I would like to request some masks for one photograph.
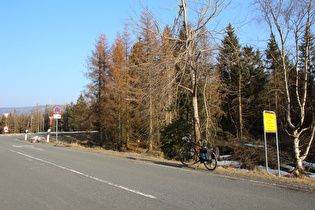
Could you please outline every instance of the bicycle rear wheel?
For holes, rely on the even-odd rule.
[[[188,166],[188,165],[192,165],[196,163],[198,160],[198,156],[196,152],[193,148],[186,148],[181,151],[179,156],[181,163]]]
[[[209,160],[205,160],[204,163],[205,167],[209,170],[212,171],[216,169],[217,165],[217,158],[215,153],[213,151],[211,157],[209,157]]]

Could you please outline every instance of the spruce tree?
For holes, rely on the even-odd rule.
[[[88,108],[87,103],[82,94],[81,94],[77,100],[76,104],[75,104],[70,107],[68,120],[69,128],[72,131],[85,131],[91,129],[91,126],[89,122],[88,115]]]
[[[300,62],[299,64],[300,74],[302,74],[304,68],[306,67],[305,64],[306,59],[308,60],[307,68],[309,69],[308,84],[307,90],[308,94],[307,103],[307,112],[306,112],[308,116],[315,115],[315,38],[313,34],[310,34],[309,41],[309,49],[308,58],[306,58],[306,48],[307,45],[306,40],[307,42],[306,34],[304,34],[303,38],[300,45]],[[312,119],[308,118],[306,124],[310,124]]]
[[[275,37],[271,34],[270,38],[267,44],[267,48],[265,52],[266,54],[266,67],[269,73],[270,77],[270,90],[269,109],[276,112],[280,114],[280,101],[283,101],[282,94],[283,91],[284,93],[283,74],[283,70],[281,62],[281,55],[276,42]]]
[[[268,77],[264,69],[264,65],[261,54],[258,50],[256,51],[250,46],[241,47],[232,25],[230,23],[226,29],[226,34],[222,42],[217,59],[218,62],[217,67],[224,87],[221,92],[225,94],[225,98],[222,103],[222,108],[225,113],[224,117],[222,119],[222,127],[239,138],[251,134],[254,136],[260,135],[262,126],[261,125],[261,118],[263,109],[265,102],[265,95],[267,91]]]
[[[217,66],[220,76],[222,82],[224,86],[222,93],[226,96],[222,104],[222,108],[225,113],[224,117],[222,119],[222,127],[226,129],[226,131],[230,132],[238,137],[242,137],[242,120],[241,101],[240,96],[242,87],[241,86],[242,75],[241,58],[241,47],[238,38],[235,33],[234,29],[230,23],[226,29],[226,34],[223,39],[221,45],[219,49],[219,54],[217,58],[218,63]]]
[[[268,75],[265,71],[265,67],[263,61],[262,56],[259,50],[254,51],[252,46],[247,46],[242,49],[243,56],[242,54],[244,64],[243,65],[244,68],[243,71],[245,73],[243,82],[244,82],[243,100],[245,105],[243,110],[244,114],[244,124],[248,131],[253,137],[257,137],[261,136],[262,132],[262,113],[266,106],[267,99],[266,94],[268,90],[268,84],[269,82]]]
[[[280,132],[284,130],[285,118],[285,110],[282,108],[285,107],[285,101],[284,94],[285,90],[284,81],[284,77],[281,53],[278,47],[275,37],[271,34],[267,44],[267,48],[265,51],[265,56],[266,58],[265,62],[266,70],[268,71],[269,77],[270,82],[269,83],[267,98],[268,98],[268,102],[266,108],[267,109],[275,112],[277,116],[278,122],[280,128]],[[289,61],[287,58],[286,61],[287,65],[289,66]]]

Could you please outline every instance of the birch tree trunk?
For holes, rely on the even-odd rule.
[[[300,172],[304,171],[303,162],[307,156],[314,138],[315,124],[314,116],[312,116],[313,119],[311,125],[305,125],[307,93],[309,68],[310,29],[312,22],[314,19],[314,9],[312,5],[312,0],[302,1],[297,1],[293,0],[289,1],[279,0],[258,0],[259,4],[265,19],[270,28],[271,34],[278,38],[277,47],[281,53],[281,57],[284,75],[284,80],[286,103],[286,120],[289,128],[287,131],[289,135],[293,138],[293,149],[295,156],[296,173],[298,176]],[[290,80],[289,75],[290,70],[286,62],[287,56],[287,46],[291,44],[287,42],[289,34],[294,37],[295,52],[293,54],[293,58],[295,61],[295,79]],[[304,68],[300,69],[299,65],[300,61],[299,57],[300,51],[299,45],[301,41],[301,35],[305,33],[306,45],[306,54],[304,64]],[[300,145],[301,137],[308,130],[312,131],[308,138],[303,154],[301,154],[301,150],[302,146]],[[297,109],[293,110],[296,107],[292,107],[292,102],[293,98],[297,103]],[[290,86],[296,88],[290,89]],[[297,115],[294,118],[293,113]]]
[[[194,10],[199,18],[195,24],[191,24],[188,20],[188,9],[187,4],[185,0],[181,0],[181,4],[178,4],[179,10],[175,19],[175,26],[178,31],[183,30],[184,36],[186,38],[177,40],[181,43],[184,43],[184,48],[181,55],[178,58],[178,62],[185,63],[182,67],[182,72],[188,70],[190,77],[190,87],[185,88],[190,91],[192,96],[192,111],[194,130],[195,137],[195,141],[198,141],[201,137],[201,131],[199,114],[198,105],[198,89],[199,79],[202,70],[199,65],[200,60],[200,56],[203,52],[198,47],[201,37],[210,32],[206,30],[206,24],[220,13],[225,7],[224,0],[217,0],[213,1],[209,0],[205,1],[198,1],[194,2],[195,10]],[[228,2],[226,6],[229,4]]]
[[[199,114],[198,105],[197,82],[195,76],[195,74],[192,74],[192,78],[191,79],[193,91],[192,92],[192,102],[193,116],[194,130],[195,140],[197,141],[201,139],[200,123]]]

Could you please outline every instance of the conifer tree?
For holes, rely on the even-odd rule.
[[[242,137],[243,128],[242,105],[242,97],[243,81],[242,83],[243,75],[243,68],[241,65],[241,47],[239,43],[238,39],[233,28],[231,24],[229,24],[226,29],[226,34],[222,42],[217,59],[218,63],[218,71],[219,69],[221,79],[224,85],[223,93],[227,94],[226,95],[226,99],[223,105],[223,109],[226,114],[222,120],[222,126],[232,133],[235,129],[237,137]]]
[[[269,87],[268,96],[267,94],[268,99],[268,103],[266,107],[268,108],[268,110],[274,111],[277,115],[278,123],[282,129],[285,122],[285,114],[284,109],[280,108],[285,106],[285,102],[284,93],[285,89],[283,81],[284,81],[283,75],[283,68],[281,58],[281,54],[277,46],[277,44],[275,38],[273,34],[271,34],[267,44],[267,48],[265,52],[266,58],[266,68],[270,77]],[[289,62],[287,59],[287,63],[289,66]]]
[[[235,133],[232,131],[236,130],[236,137],[242,138],[244,135],[253,134],[255,136],[260,135],[262,127],[261,124],[261,117],[265,102],[265,95],[267,91],[268,77],[264,70],[264,66],[261,54],[260,54],[259,50],[254,51],[253,47],[249,46],[241,47],[238,41],[238,39],[231,24],[228,24],[226,31],[226,35],[222,42],[217,59],[218,61],[218,71],[219,69],[221,79],[224,85],[223,93],[226,93],[226,102],[223,102],[223,108],[226,114],[222,120],[223,127],[228,128],[228,132]],[[230,125],[234,125],[234,127],[228,126]]]
[[[132,94],[132,85],[130,85],[134,82],[134,78],[132,77],[129,57],[130,59],[130,51],[132,43],[130,36],[128,25],[126,22],[125,25],[122,37],[124,46],[125,57],[124,59],[125,63],[124,67],[127,72],[127,77],[128,75],[127,81],[125,81],[127,86],[127,91],[125,94],[126,98],[124,99],[125,111],[125,116],[124,114],[125,120],[125,144],[127,150],[129,147],[130,138],[132,134],[131,123],[131,114],[133,110],[132,102],[129,99],[133,97]]]
[[[111,60],[112,64],[111,65],[113,77],[113,86],[114,90],[113,93],[113,97],[115,109],[116,116],[115,116],[117,128],[117,143],[118,148],[120,149],[122,145],[123,139],[123,127],[127,126],[126,118],[128,115],[126,104],[126,99],[128,98],[129,90],[129,83],[128,85],[129,77],[129,68],[128,70],[126,51],[125,44],[122,38],[118,32],[117,37],[112,47],[111,52]]]
[[[141,105],[143,105],[142,111],[142,115],[146,118],[142,118],[143,122],[143,125],[147,125],[143,131],[145,131],[143,136],[147,136],[148,150],[151,151],[153,147],[154,138],[157,142],[157,135],[156,131],[158,131],[157,126],[158,125],[156,115],[157,111],[155,106],[156,102],[155,94],[157,77],[156,78],[157,73],[158,51],[159,41],[156,30],[153,23],[153,16],[151,12],[146,8],[142,13],[140,17],[139,30],[138,32],[139,36],[139,41],[135,45],[132,52],[131,57],[131,62],[137,65],[134,66],[137,72],[135,73],[139,75],[139,83],[143,95],[141,97]],[[137,51],[138,55],[134,54]]]
[[[305,65],[307,65],[308,70],[309,68],[308,85],[307,89],[309,97],[307,99],[307,106],[306,104],[307,110],[307,115],[314,115],[315,117],[315,38],[313,34],[311,32],[308,40],[307,35],[306,33],[305,33],[301,42],[300,47],[300,71],[303,72],[302,70],[305,69]],[[307,53],[306,54],[307,49],[306,48],[308,45],[309,49],[308,57],[306,59]],[[308,120],[307,124],[311,123]],[[309,44],[306,43],[309,41]],[[307,60],[307,64],[306,63]]]
[[[77,131],[83,131],[90,130],[91,128],[91,126],[89,122],[88,113],[88,108],[87,103],[82,94],[81,94],[77,100],[76,104],[70,106],[69,115],[68,126],[70,130]]]
[[[242,49],[243,65],[245,75],[244,84],[243,96],[244,104],[243,117],[244,115],[244,126],[247,131],[255,137],[259,137],[263,132],[262,119],[262,115],[264,108],[265,110],[267,100],[265,96],[268,90],[268,84],[269,82],[268,75],[265,71],[265,68],[262,57],[259,50],[254,51],[252,46],[247,46]]]
[[[108,130],[106,127],[111,119],[108,119],[111,117],[109,113],[110,102],[109,98],[111,94],[112,87],[112,74],[110,71],[110,58],[109,49],[107,41],[105,34],[101,34],[97,40],[96,39],[95,50],[92,51],[92,55],[87,57],[87,65],[88,73],[86,74],[87,78],[91,81],[87,86],[87,90],[86,95],[89,100],[90,104],[91,117],[93,118],[94,125],[99,132],[99,144],[102,145],[105,143],[105,147],[107,147],[109,142],[109,135]]]
[[[132,46],[130,50],[129,63],[129,71],[130,81],[129,79],[130,91],[128,95],[127,102],[129,105],[129,110],[128,127],[130,135],[129,134],[128,141],[130,137],[130,139],[136,141],[141,141],[142,139],[141,134],[144,128],[148,127],[146,122],[143,122],[143,118],[141,113],[143,112],[142,102],[143,94],[144,96],[142,85],[141,77],[142,77],[140,69],[142,64],[144,63],[144,55],[145,55],[142,38],[138,37],[138,40]]]
[[[161,105],[163,112],[161,112],[162,122],[165,125],[171,124],[176,114],[174,109],[173,109],[176,97],[175,84],[175,80],[174,80],[176,72],[175,73],[175,68],[173,64],[175,59],[174,50],[174,43],[171,39],[173,36],[171,32],[171,28],[168,26],[166,26],[161,37],[161,47],[159,53],[158,67],[159,71],[158,80],[159,92],[158,90]]]

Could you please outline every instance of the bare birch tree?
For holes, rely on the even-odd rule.
[[[308,95],[307,87],[309,82],[308,78],[310,71],[309,59],[310,37],[310,30],[314,20],[314,7],[311,0],[295,1],[297,0],[257,0],[259,5],[264,19],[270,28],[271,34],[275,37],[277,37],[277,46],[281,54],[281,59],[284,76],[284,80],[286,104],[286,120],[289,128],[287,132],[293,139],[294,150],[296,162],[296,174],[304,170],[303,163],[309,153],[312,142],[314,138],[315,126],[315,118],[311,116],[306,116],[306,103]],[[306,54],[304,62],[303,69],[299,69],[299,55],[300,51],[299,46],[303,36],[304,35],[306,40],[305,53]],[[311,131],[305,147],[302,147],[301,143],[302,137],[307,131]],[[287,55],[294,60],[294,69],[290,69],[286,61]],[[306,125],[306,118],[308,117],[313,118],[311,125]],[[296,101],[297,106],[295,108],[292,103]],[[294,39],[293,43],[290,42]],[[294,52],[291,54],[288,52]]]
[[[181,76],[189,76],[190,80],[190,86],[182,86],[191,93],[192,105],[192,111],[195,139],[197,142],[201,137],[201,128],[198,105],[198,87],[202,74],[202,68],[200,68],[200,60],[204,52],[211,49],[203,49],[198,47],[199,43],[206,36],[212,36],[217,32],[206,29],[206,25],[223,11],[229,3],[224,0],[191,1],[188,1],[189,5],[186,2],[186,0],[182,0],[177,3],[179,9],[175,19],[174,27],[175,31],[182,31],[185,36],[177,38],[176,42],[182,43],[180,53],[177,58],[177,63],[179,64],[181,71]],[[190,22],[189,17],[197,17],[196,22]]]

